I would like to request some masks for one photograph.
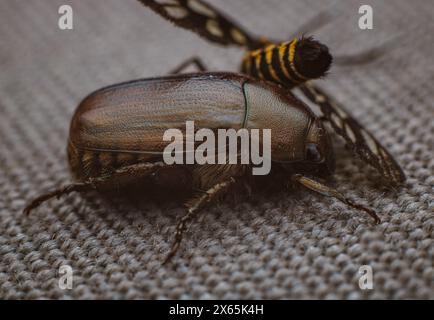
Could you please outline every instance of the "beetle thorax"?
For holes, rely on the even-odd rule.
[[[302,161],[305,156],[305,143],[309,128],[314,118],[313,114],[306,105],[296,98],[289,92],[283,89],[263,83],[246,83],[243,87],[246,99],[246,115],[245,128],[271,129],[271,155],[273,161],[282,162],[293,162]]]

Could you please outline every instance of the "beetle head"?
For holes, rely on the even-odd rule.
[[[305,157],[303,163],[304,171],[308,171],[317,175],[323,176],[333,174],[335,167],[335,161],[334,152],[330,137],[323,124],[320,119],[315,118],[312,122],[309,129],[305,144]]]

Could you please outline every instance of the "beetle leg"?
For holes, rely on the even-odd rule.
[[[150,174],[160,168],[167,165],[162,162],[149,163],[140,163],[122,167],[117,169],[111,173],[97,177],[91,178],[85,181],[69,184],[56,189],[50,192],[41,195],[31,201],[23,210],[24,214],[29,215],[30,211],[37,207],[42,203],[54,197],[59,198],[60,196],[68,194],[72,192],[88,192],[97,189],[109,189],[114,185],[110,182],[117,181],[122,177],[128,177],[133,176],[137,179],[137,176],[145,176]]]
[[[179,221],[176,228],[175,238],[170,251],[164,260],[163,265],[169,262],[176,253],[179,248],[184,233],[187,227],[187,225],[198,213],[204,206],[208,204],[212,201],[218,196],[227,191],[230,186],[235,183],[235,179],[232,176],[231,178],[223,182],[218,183],[199,196],[187,202],[187,212]]]
[[[253,193],[251,185],[246,181],[244,181],[243,186],[247,193],[248,198],[251,198]]]
[[[316,192],[326,196],[332,197],[341,201],[349,206],[365,212],[371,216],[375,221],[376,224],[378,224],[382,221],[380,219],[374,211],[359,204],[358,204],[347,198],[341,193],[335,189],[329,186],[323,184],[317,181],[299,174],[292,175],[292,180],[297,182],[309,189]]]
[[[62,195],[70,193],[75,191],[80,192],[84,192],[92,189],[90,184],[87,182],[80,182],[66,185],[54,190],[41,195],[34,199],[27,205],[23,211],[24,214],[29,215],[32,210],[37,207],[44,202],[54,197],[58,198]]]
[[[199,71],[204,72],[208,70],[208,69],[199,57],[194,56],[194,57],[191,58],[182,63],[177,67],[168,73],[171,74],[178,74],[180,73],[189,66],[192,65],[194,65]]]

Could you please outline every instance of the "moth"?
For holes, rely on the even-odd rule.
[[[276,83],[290,90],[296,87],[300,89],[308,99],[320,107],[323,119],[328,122],[336,133],[345,139],[347,146],[363,160],[375,168],[390,185],[397,186],[404,182],[405,176],[402,170],[390,153],[379,143],[377,139],[356,120],[345,108],[310,81],[324,76],[330,68],[332,61],[332,57],[327,47],[311,37],[304,37],[282,42],[268,40],[263,37],[256,37],[209,4],[200,0],[137,0],[164,18],[178,26],[192,31],[211,42],[226,46],[232,45],[241,47],[246,49],[246,53],[241,63],[240,71],[251,76]],[[194,57],[182,64],[173,73],[179,72],[193,62],[201,71],[206,71],[205,65],[201,62],[200,58]],[[377,52],[373,50],[365,53],[360,56],[357,63],[375,56]]]

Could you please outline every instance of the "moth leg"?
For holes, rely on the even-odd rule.
[[[294,174],[291,178],[293,181],[297,182],[307,188],[323,195],[337,199],[351,207],[365,212],[371,216],[374,220],[376,224],[379,224],[381,221],[377,214],[371,209],[367,208],[362,205],[358,204],[347,198],[341,193],[335,189],[329,186],[323,184],[317,181],[299,174]]]
[[[182,73],[182,71],[191,65],[194,65],[199,71],[204,72],[208,70],[208,69],[199,57],[198,57],[195,56],[191,58],[182,63],[177,67],[168,73],[171,74],[178,74]]]
[[[41,195],[32,200],[22,212],[27,215],[35,208],[44,202],[54,197],[59,198],[60,196],[68,194],[72,192],[88,192],[94,190],[103,189],[107,190],[112,189],[120,183],[128,184],[132,176],[136,180],[137,178],[142,176],[144,177],[154,172],[160,168],[167,165],[162,162],[157,162],[153,163],[140,163],[122,167],[117,169],[111,173],[103,175],[98,177],[94,177],[82,182],[78,182],[66,185]]]
[[[192,199],[186,203],[187,211],[186,213],[179,221],[176,228],[175,238],[171,248],[163,263],[163,265],[167,263],[171,260],[178,250],[188,223],[198,214],[203,207],[211,202],[228,190],[230,186],[235,183],[235,179],[232,177],[227,180],[216,184],[201,195],[196,198]]]

